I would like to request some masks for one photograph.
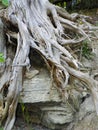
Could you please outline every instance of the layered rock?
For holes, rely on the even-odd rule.
[[[32,67],[30,71],[25,73],[25,79],[23,85],[23,91],[21,94],[20,102],[22,102],[28,106],[29,106],[29,113],[33,113],[31,114],[30,115],[30,121],[34,123],[41,123],[47,127],[51,129],[56,129],[54,130],[60,129],[65,130],[89,130],[90,128],[93,130],[98,129],[98,123],[96,114],[92,98],[91,97],[89,94],[89,92],[84,92],[78,93],[77,91],[73,90],[73,96],[69,99],[68,103],[66,100],[66,103],[62,103],[62,99],[56,87],[53,83],[49,72],[48,71],[48,70],[45,66],[44,69],[41,65],[41,67],[37,67],[36,69],[32,69]],[[98,63],[97,65],[98,60],[97,59],[98,52],[97,43],[95,46],[95,41],[93,44],[95,55],[94,59],[89,61],[85,59],[83,61],[85,68],[86,68],[88,69],[87,73],[95,77],[97,81],[97,77],[98,69],[97,71]]]

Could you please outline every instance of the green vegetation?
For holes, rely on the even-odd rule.
[[[94,54],[92,52],[91,47],[90,49],[88,41],[85,41],[81,44],[83,44],[82,49],[82,56],[89,60],[93,58]]]
[[[9,4],[8,0],[1,0],[2,4],[7,7]]]
[[[96,22],[96,26],[98,26],[98,22]]]
[[[1,52],[0,54],[0,62],[3,63],[5,61],[4,56]]]
[[[0,130],[3,130],[2,126],[1,128],[0,126]]]
[[[22,112],[23,117],[27,124],[28,123],[29,125],[30,121],[30,116],[28,110],[24,104],[25,103],[20,103]]]
[[[85,9],[98,8],[98,0],[50,0],[51,2],[56,4],[62,7],[66,7],[68,10],[72,10],[76,9],[80,10],[81,9]]]

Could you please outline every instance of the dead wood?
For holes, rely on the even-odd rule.
[[[90,32],[92,29],[92,34],[94,34],[93,30],[94,31],[98,29],[97,27],[92,26],[92,24],[87,22],[85,17],[78,14],[74,14],[72,15],[68,14],[65,10],[59,7],[57,7],[52,4],[47,0],[10,0],[10,4],[8,8],[4,11],[2,18],[6,27],[8,29],[6,33],[8,37],[8,41],[17,47],[15,55],[11,63],[11,59],[6,55],[7,60],[5,64],[6,68],[4,72],[1,77],[0,92],[1,92],[0,105],[0,113],[1,123],[5,118],[6,120],[4,130],[11,130],[13,126],[15,119],[15,114],[17,106],[19,96],[22,89],[23,75],[22,70],[23,72],[23,67],[30,67],[30,60],[29,58],[30,48],[32,48],[37,51],[44,60],[47,65],[52,77],[51,77],[62,95],[62,98],[66,98],[65,91],[66,86],[69,82],[69,79],[72,74],[75,78],[76,78],[83,81],[84,82],[88,85],[88,89],[91,91],[95,105],[97,114],[98,114],[98,82],[88,76],[85,76],[85,74],[79,71],[80,64],[78,60],[74,56],[71,51],[73,50],[68,48],[69,45],[69,48],[73,46],[73,44],[79,44],[86,39],[90,41],[92,40],[90,36],[91,36]],[[13,34],[9,31],[14,31],[10,29],[12,24],[17,30],[15,35],[11,35]],[[7,91],[7,93],[4,98],[3,95],[6,87]],[[17,40],[17,43],[15,43],[10,39],[13,38]],[[81,25],[79,24],[79,20],[80,18],[83,24]],[[72,31],[74,35],[71,35]],[[3,48],[7,46],[5,44]],[[6,77],[5,79],[3,78]]]

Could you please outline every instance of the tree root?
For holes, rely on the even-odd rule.
[[[80,43],[86,39],[87,39],[91,40],[89,36],[89,30],[93,30],[92,31],[97,29],[97,27],[91,27],[91,24],[87,24],[85,17],[83,17],[83,25],[88,26],[88,34],[84,31],[86,30],[82,28],[82,26],[78,26],[78,18],[81,18],[80,14],[70,15],[65,11],[61,8],[53,5],[47,0],[13,0],[14,1],[10,1],[10,5],[2,18],[6,20],[6,24],[9,20],[9,23],[14,25],[19,29],[18,33],[15,38],[17,38],[17,48],[15,56],[13,60],[12,67],[10,68],[11,74],[7,69],[7,74],[5,69],[5,74],[9,77],[6,82],[6,80],[1,84],[0,89],[2,88],[3,89],[7,81],[8,83],[8,92],[6,96],[6,100],[2,102],[4,102],[5,106],[3,107],[2,105],[2,111],[6,110],[5,113],[2,118],[3,119],[7,118],[6,121],[5,125],[4,130],[11,130],[13,126],[15,119],[15,113],[17,106],[19,96],[22,89],[23,75],[22,76],[23,66],[29,66],[30,64],[29,54],[30,52],[30,47],[37,51],[43,58],[45,61],[51,73],[52,78],[60,92],[61,94],[62,92],[62,98],[66,98],[65,89],[68,83],[70,76],[72,75],[79,79],[80,80],[84,81],[88,86],[92,93],[96,109],[97,115],[98,113],[98,96],[97,92],[98,82],[93,79],[90,77],[85,76],[82,72],[78,71],[79,65],[80,65],[78,60],[74,58],[74,57],[71,53],[67,48],[68,45],[73,46],[73,44],[75,44]],[[74,35],[72,37],[70,32],[73,32]],[[69,30],[69,33],[66,32],[66,30]],[[10,33],[9,36],[10,38]],[[75,36],[76,38],[73,37]]]

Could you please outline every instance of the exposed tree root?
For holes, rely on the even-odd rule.
[[[5,19],[7,24],[13,24],[17,29],[18,27],[18,31],[15,37],[9,34],[8,33],[9,39],[12,37],[17,38],[17,48],[15,56],[13,60],[12,66],[8,68],[6,65],[6,69],[1,79],[3,79],[3,76],[7,75],[7,76],[6,80],[2,80],[0,88],[0,92],[4,93],[5,87],[8,89],[8,93],[6,94],[5,99],[3,98],[1,103],[5,106],[1,105],[0,107],[3,111],[3,114],[0,113],[1,117],[1,121],[5,119],[6,119],[4,130],[11,130],[13,126],[15,119],[15,112],[17,107],[18,99],[19,96],[22,89],[22,83],[23,77],[22,73],[24,65],[25,66],[30,66],[30,58],[29,60],[30,47],[37,51],[44,59],[49,69],[50,69],[51,75],[54,81],[63,97],[61,98],[66,98],[64,91],[71,75],[72,75],[88,84],[88,87],[91,91],[95,105],[97,114],[98,114],[98,82],[88,76],[84,76],[86,75],[78,70],[80,64],[78,60],[74,58],[74,57],[68,49],[67,48],[69,44],[69,48],[75,44],[80,43],[84,40],[86,39],[91,40],[89,36],[90,35],[89,30],[91,30],[94,35],[93,30],[94,30],[98,29],[97,27],[92,27],[92,25],[86,21],[86,17],[84,17],[78,14],[71,15],[69,14],[61,8],[53,5],[47,0],[11,0],[10,5],[8,9],[5,13],[3,17],[3,19]],[[79,17],[82,21],[84,23],[80,26],[78,22]],[[73,36],[72,37],[71,32],[73,32]]]

